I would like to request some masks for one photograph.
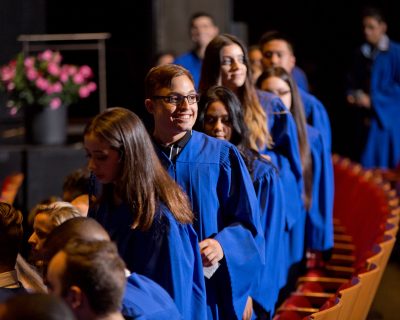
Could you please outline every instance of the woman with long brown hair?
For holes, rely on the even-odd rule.
[[[88,167],[103,186],[101,196],[90,206],[89,215],[102,224],[109,233],[112,240],[116,242],[119,251],[129,270],[147,276],[161,285],[171,296],[185,319],[202,319],[205,311],[205,291],[201,265],[201,260],[196,235],[191,225],[193,217],[188,199],[184,193],[163,168],[154,151],[152,143],[142,122],[133,112],[123,108],[111,108],[96,116],[86,127],[84,133],[84,144],[88,158]]]
[[[275,94],[280,97],[287,108],[289,109],[295,120],[297,128],[302,165],[305,190],[304,204],[307,212],[306,227],[307,248],[313,250],[324,251],[333,248],[333,224],[332,220],[333,204],[333,168],[331,158],[322,135],[319,130],[307,124],[302,100],[297,87],[291,75],[283,67],[271,67],[264,70],[258,79],[257,86],[261,89]]]

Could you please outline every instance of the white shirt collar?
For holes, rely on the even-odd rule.
[[[386,34],[382,36],[377,45],[374,49],[370,44],[366,43],[361,46],[361,51],[363,55],[367,58],[375,58],[375,57],[379,51],[387,51],[389,48],[389,42],[390,42],[389,38]]]

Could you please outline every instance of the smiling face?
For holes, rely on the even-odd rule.
[[[247,67],[245,61],[244,53],[240,46],[236,44],[233,44],[225,46],[221,49],[220,56],[221,65],[220,76],[220,84],[230,89],[234,92],[239,88],[243,86],[246,80],[247,74]]]
[[[184,136],[186,132],[192,129],[197,117],[198,107],[197,102],[189,103],[188,98],[183,99],[182,103],[170,103],[161,98],[153,98],[156,97],[164,97],[174,95],[186,96],[196,94],[193,82],[185,75],[181,75],[173,78],[171,81],[171,86],[157,89],[154,93],[154,97],[145,101],[147,110],[153,115],[155,124],[153,134],[156,139],[166,144],[175,142]]]
[[[224,104],[220,101],[213,101],[208,107],[204,119],[204,132],[208,135],[219,139],[224,140],[230,141],[232,134],[232,125],[229,114]]]
[[[267,78],[262,82],[261,87],[262,90],[270,92],[278,96],[282,101],[286,107],[290,110],[292,103],[292,96],[289,84],[280,78],[275,76],[270,76],[272,77]]]
[[[98,138],[92,134],[89,134],[84,136],[84,146],[87,154],[88,160],[88,169],[93,172],[98,180],[99,181],[104,184],[111,183],[116,181],[118,177],[120,168],[120,161],[121,157],[120,153],[116,150],[110,147],[110,144],[101,139]]]

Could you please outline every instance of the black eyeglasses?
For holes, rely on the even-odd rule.
[[[193,94],[190,94],[186,96],[185,96],[178,94],[173,94],[166,96],[153,96],[153,99],[160,99],[164,100],[164,102],[172,104],[177,106],[182,104],[185,98],[186,99],[190,105],[196,103],[200,101],[200,95],[196,93]]]

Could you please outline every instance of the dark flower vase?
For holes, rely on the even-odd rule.
[[[63,105],[54,110],[49,107],[33,106],[25,106],[25,140],[27,144],[44,145],[60,145],[65,144],[67,137],[67,107]]]

